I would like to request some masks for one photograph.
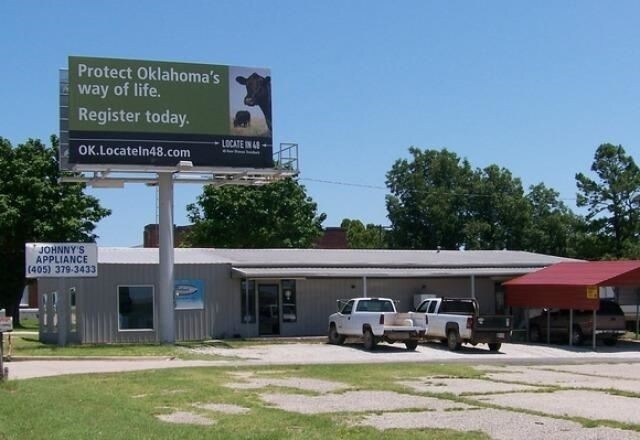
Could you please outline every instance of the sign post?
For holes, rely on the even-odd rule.
[[[159,333],[160,342],[173,344],[175,341],[175,312],[174,301],[175,297],[174,290],[174,249],[173,226],[173,182],[171,173],[159,173],[159,288],[160,292],[158,297],[160,326]]]
[[[4,360],[4,347],[3,349],[4,332],[10,332],[13,330],[13,326],[12,317],[0,316],[0,382],[8,377],[8,369],[4,367],[3,358]]]

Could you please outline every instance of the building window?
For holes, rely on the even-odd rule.
[[[49,320],[48,305],[48,295],[47,293],[43,293],[42,297],[42,301],[43,313],[42,321],[44,328],[48,331]]]
[[[256,322],[256,296],[255,281],[242,280],[241,283],[241,322],[247,324]]]
[[[282,304],[283,322],[297,322],[296,297],[296,284],[295,280],[281,280],[282,300]]]
[[[58,328],[58,296],[57,292],[52,292],[50,297],[51,305],[51,310],[52,330],[53,332],[57,332]]]
[[[76,292],[76,288],[74,287],[69,290],[69,294],[70,316],[70,325],[69,332],[77,332],[77,323]]]
[[[119,324],[119,330],[154,330],[154,293],[153,286],[118,286],[118,302]]]

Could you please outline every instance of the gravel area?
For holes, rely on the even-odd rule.
[[[595,391],[569,390],[550,393],[521,393],[475,397],[478,401],[487,402],[507,407],[531,410],[553,415],[576,417],[581,417],[594,420],[609,420],[640,425],[640,398],[617,396]]]
[[[495,393],[501,393],[519,391],[532,391],[541,389],[543,388],[527,385],[509,384],[479,379],[451,378],[438,378],[428,377],[409,382],[397,382],[402,385],[419,392],[448,393],[452,393],[458,395],[465,395]]]
[[[391,411],[405,409],[423,409],[433,410],[468,409],[473,407],[465,404],[447,400],[428,397],[423,397],[384,391],[352,391],[341,394],[328,394],[320,396],[311,396],[290,394],[267,393],[259,395],[263,401],[286,411],[308,414],[352,412],[383,411]]]
[[[193,413],[182,411],[178,411],[170,414],[165,414],[155,416],[161,420],[165,422],[181,424],[203,425],[204,426],[212,425],[216,422],[213,420]]]
[[[392,429],[396,428],[401,429],[450,429],[460,431],[482,431],[495,440],[532,439],[574,440],[579,439],[636,440],[640,438],[640,433],[617,429],[601,427],[593,428],[585,428],[576,422],[495,409],[478,409],[467,411],[445,411],[429,412],[389,413],[368,416],[355,424],[362,426],[370,426],[380,430]]]
[[[640,368],[637,367],[637,364],[623,363],[618,364],[595,364],[573,365],[565,365],[538,367],[534,367],[536,368],[548,370],[559,370],[571,373],[620,379],[628,379],[640,381]]]
[[[518,382],[535,385],[541,384],[562,386],[566,387],[600,389],[614,389],[626,392],[640,393],[640,380],[624,379],[613,377],[598,377],[579,374],[532,367],[515,367],[511,366],[503,369],[498,372],[487,372],[486,377],[492,380]],[[554,365],[553,369],[561,369],[566,367],[555,367]]]
[[[640,343],[631,343],[613,347],[599,347],[596,353],[588,347],[547,346],[540,344],[503,344],[499,353],[489,352],[484,344],[474,347],[465,344],[460,351],[452,352],[441,344],[429,343],[420,345],[412,352],[406,350],[404,345],[381,343],[373,352],[365,351],[361,343],[350,343],[340,346],[321,343],[300,343],[251,346],[233,349],[218,347],[200,347],[194,352],[228,357],[228,361],[220,362],[239,364],[320,364],[343,363],[418,362],[460,362],[473,364],[503,362],[555,362],[560,359],[568,359],[578,361],[591,361],[599,359],[603,362],[629,360],[640,361]]]
[[[194,405],[195,407],[206,410],[228,414],[244,414],[250,411],[250,409],[242,406],[231,404],[207,403],[199,403]]]
[[[271,377],[244,377],[242,382],[235,382],[224,385],[233,389],[255,389],[264,388],[270,386],[293,388],[320,393],[326,393],[345,390],[352,386],[342,383],[329,381],[309,378],[303,378],[295,377],[282,379]]]

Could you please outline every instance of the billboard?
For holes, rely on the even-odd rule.
[[[97,277],[98,274],[97,243],[25,243],[25,278],[76,278]]]
[[[134,168],[172,167],[183,161],[191,162],[194,168],[238,167],[243,168],[273,168],[271,100],[271,78],[269,69],[216,65],[71,56],[69,60],[68,73],[61,76],[61,137],[65,150],[61,156],[61,164],[68,169],[81,170],[94,170],[96,165],[116,170],[121,166],[128,170]]]

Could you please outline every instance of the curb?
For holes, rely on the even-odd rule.
[[[98,360],[105,361],[158,361],[167,360],[165,361],[181,360],[172,356],[13,356],[5,361],[10,362],[33,361],[94,361]]]

